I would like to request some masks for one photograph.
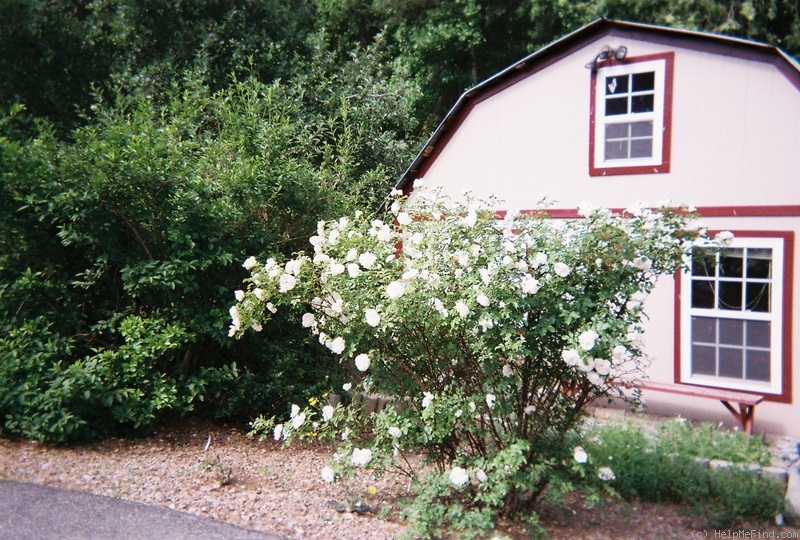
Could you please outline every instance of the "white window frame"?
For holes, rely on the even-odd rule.
[[[762,312],[726,310],[692,307],[692,276],[690,270],[684,269],[681,277],[680,324],[681,328],[680,361],[681,382],[684,383],[777,395],[782,394],[783,384],[783,336],[784,311],[783,298],[785,276],[784,271],[785,243],[783,238],[775,237],[735,237],[730,248],[770,248],[772,252],[770,291],[770,309],[768,313]],[[704,316],[714,318],[766,321],[770,321],[770,381],[757,381],[692,373],[692,345],[691,322],[692,316]]]
[[[660,166],[664,164],[664,129],[667,59],[662,58],[654,60],[627,63],[598,68],[595,81],[594,104],[594,152],[593,161],[595,169],[605,169],[635,167]],[[654,106],[652,112],[642,113],[630,113],[605,117],[605,82],[608,77],[636,74],[645,72],[654,72]],[[606,149],[605,127],[610,124],[636,122],[638,121],[653,121],[653,141],[652,156],[648,158],[605,159]]]

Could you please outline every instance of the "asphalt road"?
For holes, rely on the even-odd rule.
[[[100,539],[104,540],[129,539],[142,540],[146,539],[283,540],[288,539],[165,508],[155,507],[108,497],[58,489],[40,485],[0,480],[0,539],[23,539],[27,540],[44,539]]]

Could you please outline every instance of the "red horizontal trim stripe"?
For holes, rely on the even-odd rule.
[[[702,217],[800,217],[800,205],[777,205],[775,206],[705,206],[696,208],[695,212]],[[520,213],[545,213],[553,218],[565,219],[582,218],[577,208],[551,208],[543,210],[521,210]],[[625,208],[610,208],[611,212],[615,214],[621,214],[625,213]],[[502,210],[497,213],[501,218],[505,216],[506,211]]]

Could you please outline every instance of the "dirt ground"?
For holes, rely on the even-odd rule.
[[[273,441],[259,442],[235,427],[183,421],[159,429],[153,436],[139,440],[112,438],[90,446],[56,448],[34,442],[0,439],[0,478],[34,483],[116,497],[142,503],[167,507],[296,539],[393,539],[400,535],[404,527],[399,515],[398,500],[407,494],[407,479],[389,474],[378,479],[366,474],[351,483],[349,492],[339,484],[326,484],[319,475],[333,451],[323,446],[283,448]],[[676,506],[608,501],[589,509],[579,497],[569,497],[563,507],[543,506],[538,510],[543,526],[554,539],[687,538],[699,537],[703,519],[690,517]],[[350,494],[362,497],[373,510],[363,515],[338,511],[330,501],[345,502]],[[498,538],[522,539],[531,537],[525,530],[506,528],[498,530]],[[761,534],[791,530],[761,526]],[[708,531],[706,537],[715,538],[715,531]]]

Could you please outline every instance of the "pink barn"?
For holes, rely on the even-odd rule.
[[[660,281],[647,302],[646,349],[653,361],[647,374],[653,383],[668,383],[670,392],[645,390],[643,396],[650,412],[738,424],[718,400],[727,400],[735,412],[755,410],[753,432],[800,436],[800,370],[793,365],[799,357],[794,306],[800,306],[795,236],[800,232],[800,64],[774,47],[730,37],[600,19],[539,50],[463,94],[396,186],[410,194],[418,177],[456,197],[467,189],[477,196],[497,195],[509,209],[533,208],[543,195],[555,203],[553,217],[576,218],[580,202],[621,210],[638,201],[653,204],[666,199],[695,206],[710,230],[730,230],[736,235],[733,245],[713,264],[693,264],[690,271]],[[762,401],[751,410],[747,397]],[[729,400],[723,392],[737,392]]]

